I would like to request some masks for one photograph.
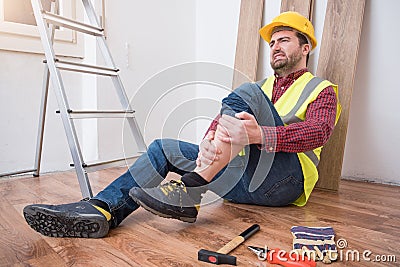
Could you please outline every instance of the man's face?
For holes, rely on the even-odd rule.
[[[276,32],[272,35],[270,43],[270,62],[271,66],[277,74],[290,72],[296,70],[300,62],[303,57],[302,46],[300,46],[298,38],[295,33],[297,32],[286,30]]]

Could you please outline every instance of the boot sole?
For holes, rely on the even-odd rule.
[[[185,222],[189,223],[193,223],[196,221],[197,217],[183,217],[175,215],[165,214],[151,208],[144,203],[140,200],[134,196],[131,195],[132,199],[138,204],[146,210],[158,216],[165,218],[172,219],[176,219]]]
[[[23,212],[26,221],[31,228],[40,233],[46,236],[55,237],[66,237],[99,238],[107,235],[109,228],[108,222],[102,218],[94,216],[74,215],[64,212],[56,211],[38,207],[26,207]]]

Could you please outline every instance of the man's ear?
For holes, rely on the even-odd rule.
[[[311,49],[311,48],[310,44],[304,44],[302,50],[303,54],[306,55],[310,53]]]

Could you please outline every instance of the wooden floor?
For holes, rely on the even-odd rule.
[[[197,222],[192,224],[161,218],[139,209],[126,219],[119,228],[112,230],[105,239],[85,239],[51,238],[42,236],[31,229],[25,222],[22,215],[22,210],[25,205],[33,203],[64,203],[78,201],[81,197],[74,171],[54,174],[44,175],[38,178],[26,177],[0,180],[0,266],[213,266],[210,264],[197,262],[197,251],[202,248],[210,250],[217,250],[235,236],[255,222],[262,226],[260,231],[230,254],[237,256],[238,266],[268,266],[266,262],[259,261],[256,256],[246,249],[247,245],[275,247],[290,251],[292,240],[290,229],[293,225],[314,226],[332,226],[336,233],[336,239],[344,238],[349,246],[339,251],[343,258],[332,266],[400,266],[400,187],[345,181],[341,183],[339,193],[319,191],[313,192],[310,202],[303,208],[295,207],[275,208],[234,204],[218,201],[202,207]],[[125,170],[116,168],[90,174],[93,191],[97,192]],[[398,262],[374,263],[363,260],[362,253],[367,250],[371,251],[370,259],[380,255],[390,259],[393,254]],[[361,254],[359,263],[350,255],[356,250]],[[348,254],[349,261],[345,261]],[[318,262],[318,266],[325,265]]]

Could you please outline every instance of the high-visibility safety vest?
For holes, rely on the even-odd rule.
[[[316,77],[309,72],[306,72],[294,82],[278,100],[274,105],[285,126],[293,123],[300,122],[305,120],[308,105],[315,100],[322,90],[331,85],[336,94],[337,100],[337,108],[335,126],[341,113],[341,107],[338,96],[338,86],[326,80]],[[317,167],[320,159],[320,155],[322,148],[322,146],[313,150],[300,153],[297,153],[299,160],[301,164],[304,178],[304,192],[293,204],[304,207],[318,179],[318,174]],[[262,85],[262,89],[267,96],[272,100],[272,94],[275,76],[270,76]]]

